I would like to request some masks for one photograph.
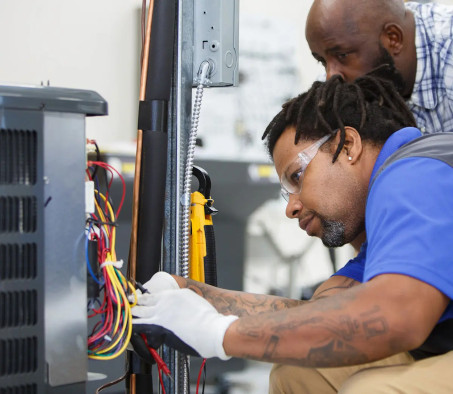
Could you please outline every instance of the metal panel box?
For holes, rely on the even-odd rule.
[[[23,394],[52,393],[84,393],[87,375],[86,269],[84,255],[85,197],[85,175],[86,159],[85,116],[107,114],[107,103],[96,93],[91,91],[46,87],[0,86],[0,393]]]

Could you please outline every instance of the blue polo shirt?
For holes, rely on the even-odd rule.
[[[453,300],[453,168],[440,160],[422,157],[410,157],[401,159],[389,165],[378,177],[369,190],[366,208],[366,225],[367,239],[356,258],[351,260],[335,274],[345,276],[361,282],[365,282],[380,274],[401,274],[413,277],[431,285]],[[386,141],[375,163],[371,179],[387,158],[403,145],[422,135],[417,128],[405,128],[396,132]],[[451,301],[438,322],[453,318],[453,305]]]

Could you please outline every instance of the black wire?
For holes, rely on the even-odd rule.
[[[95,187],[95,191],[98,191],[98,193],[94,193],[94,197],[100,207],[102,207],[103,202],[100,196],[100,182],[97,176],[94,177],[92,174],[92,179],[94,183]],[[94,167],[96,170],[99,166],[95,165]]]
[[[107,201],[111,202],[109,201],[109,197],[110,185],[109,187],[110,182],[108,178],[108,174],[107,169],[103,168],[104,179],[105,183],[106,192],[105,196],[107,200]],[[111,174],[112,179],[110,180],[113,181],[113,174]],[[113,209],[113,206],[112,207]]]
[[[203,368],[203,379],[202,394],[204,394],[206,379],[206,373],[207,365],[206,367],[207,361],[205,361]]]
[[[95,185],[95,190],[99,191],[95,194],[95,198],[100,208],[103,212],[104,216],[110,218],[110,213],[105,203],[101,198],[100,194],[104,195],[106,200],[110,205],[114,213],[116,212],[116,208],[114,203],[111,197],[110,189],[113,182],[114,174],[109,172],[105,168],[101,167],[100,171],[102,171],[104,180],[100,180],[95,174],[100,166],[94,164],[93,167],[94,168],[93,173],[91,177]],[[102,161],[98,147],[96,150],[99,156],[97,161]],[[101,194],[101,186],[105,186],[105,192]],[[112,175],[109,181],[108,174]],[[103,181],[106,185],[101,185]]]
[[[105,222],[100,220],[96,220],[96,219],[89,217],[91,218],[87,218],[86,221],[87,223],[91,223],[97,225],[106,225],[114,227],[118,227],[118,224],[115,222],[109,222],[111,221]]]
[[[111,179],[109,183],[107,183],[106,184],[106,191],[105,195],[106,199],[110,205],[114,214],[115,214],[116,210],[115,204],[114,203],[111,197],[110,188],[111,188],[111,184],[113,184],[113,179],[114,175],[112,173],[111,175]],[[110,211],[109,213],[106,207],[107,212],[105,212],[106,217],[110,217]],[[107,170],[104,170],[106,175],[106,182],[107,180]],[[109,185],[110,182],[111,183],[110,186]]]
[[[96,157],[96,161],[101,161],[101,156],[99,148],[96,142],[94,141],[92,141],[92,143],[95,147]],[[95,166],[93,170],[92,177],[93,179],[96,175],[98,166]]]

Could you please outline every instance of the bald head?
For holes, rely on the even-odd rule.
[[[400,72],[407,86],[406,95],[412,90],[416,70],[415,53],[415,26],[413,15],[405,9],[404,0],[314,0],[307,18],[306,29],[306,38],[314,57],[326,67],[327,77],[337,74],[342,75],[345,80],[352,80],[384,64],[391,64]]]
[[[314,0],[307,19],[307,29],[309,29],[311,24],[322,21],[331,23],[340,24],[339,28],[347,28],[351,33],[356,32],[357,26],[362,22],[372,22],[372,27],[383,27],[379,24],[394,22],[401,24],[404,20],[406,10],[405,9],[403,0]]]

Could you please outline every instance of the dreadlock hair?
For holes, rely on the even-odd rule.
[[[292,126],[296,127],[295,144],[302,140],[315,140],[329,134],[333,135],[340,129],[340,141],[331,162],[335,162],[344,145],[345,139],[345,126],[353,127],[358,131],[362,139],[381,146],[392,133],[404,127],[417,126],[412,114],[392,83],[375,76],[365,75],[350,83],[344,81],[341,76],[336,75],[325,82],[315,82],[309,90],[283,104],[282,109],[273,119],[266,129],[262,137],[267,147],[268,153],[272,157],[276,142],[287,127]]]

